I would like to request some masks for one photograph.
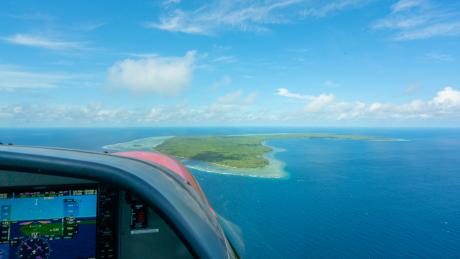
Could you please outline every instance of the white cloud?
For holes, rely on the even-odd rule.
[[[420,25],[424,25],[426,23],[430,20],[430,16],[410,17],[403,16],[400,16],[396,17],[392,17],[383,19],[376,22],[373,26],[374,29],[400,29],[400,30],[413,28]]]
[[[435,105],[446,107],[456,107],[460,106],[460,91],[456,90],[451,87],[445,87],[443,90],[439,91],[432,101]]]
[[[227,94],[219,98],[214,102],[207,105],[191,106],[185,104],[164,106],[159,105],[148,108],[134,108],[110,107],[97,103],[84,105],[66,106],[45,104],[21,105],[0,105],[0,125],[7,126],[30,125],[60,126],[71,125],[95,126],[100,125],[154,125],[158,124],[185,125],[189,124],[202,125],[207,123],[212,124],[222,125],[222,123],[245,122],[255,122],[263,120],[269,116],[265,112],[252,109],[258,93],[251,93],[245,94],[243,91],[239,90]]]
[[[211,27],[214,25],[206,25],[206,22],[200,21],[205,19],[200,17],[196,24],[187,22],[189,19],[188,14],[180,10],[176,10],[171,16],[161,17],[159,22],[149,22],[145,23],[145,27],[168,31],[179,32],[190,34],[204,34],[202,35],[210,34],[209,28],[206,27]]]
[[[182,57],[160,57],[160,56],[137,59],[127,59],[118,62],[108,69],[108,80],[110,85],[127,89],[136,92],[151,92],[166,95],[177,95],[188,85],[191,80],[196,51],[189,51]]]
[[[295,0],[272,0],[260,1],[256,0],[246,1],[220,0],[215,0],[202,5],[191,11],[185,11],[180,9],[176,9],[160,17],[159,21],[148,22],[144,25],[149,28],[192,34],[211,35],[222,29],[233,29],[245,31],[268,31],[267,25],[289,23],[296,19],[300,19],[311,16],[321,17],[340,10],[363,3],[368,2],[365,0],[336,0],[325,3],[321,1]]]
[[[45,125],[43,126],[58,125],[62,126],[69,125],[96,125],[100,124],[105,125],[113,125],[134,122],[140,116],[144,116],[143,112],[128,109],[116,108],[108,108],[98,104],[94,104],[74,106],[64,105],[66,106],[41,104],[26,105],[12,105],[0,106],[0,113],[5,115],[3,121],[0,116],[0,125],[9,125],[9,123],[14,126],[19,125]]]
[[[425,4],[426,6],[426,1],[424,0],[401,0],[392,5],[392,11],[395,13],[410,9],[424,6]]]
[[[317,96],[305,95],[290,92],[287,88],[278,88],[276,93],[279,97],[280,96],[288,98],[301,100],[308,101],[308,103],[305,108],[305,111],[314,113],[322,110],[327,106],[332,103],[335,99],[335,96],[332,94],[321,94]]]
[[[303,100],[307,100],[310,99],[311,96],[298,94],[299,93],[294,93],[290,92],[287,88],[278,88],[276,94],[279,96],[295,99]]]
[[[305,16],[322,17],[329,15],[329,14],[337,12],[350,7],[354,7],[359,6],[369,1],[361,0],[341,0],[339,1],[330,1],[326,4],[308,8],[302,11],[301,13]]]
[[[305,111],[314,113],[320,111],[330,104],[335,100],[335,96],[332,94],[321,94],[317,96],[308,95],[304,95],[297,93],[290,92],[288,89],[284,88],[278,88],[276,94],[283,97],[294,99],[307,101],[308,103],[304,109]]]
[[[84,44],[77,42],[66,41],[38,36],[25,34],[17,34],[2,38],[2,40],[12,44],[41,48],[56,50],[73,50],[80,49],[84,48]]]
[[[382,104],[377,102],[378,103],[374,103],[370,104],[368,108],[370,112],[375,112],[381,109],[383,106]]]
[[[27,90],[34,89],[53,88],[58,87],[62,85],[74,84],[76,80],[90,79],[88,75],[79,74],[75,74],[52,72],[37,72],[25,70],[21,68],[13,66],[0,65],[0,91],[10,91]]]
[[[434,24],[416,30],[408,31],[404,31],[397,34],[394,38],[395,40],[399,40],[403,41],[407,40],[426,39],[434,37],[443,36],[456,36],[460,35],[460,21],[458,22],[450,22]]]
[[[460,36],[460,15],[456,9],[460,6],[457,4],[451,4],[442,1],[436,2],[430,2],[427,0],[400,0],[391,7],[392,11],[384,18],[374,23],[372,27],[377,30],[385,29],[394,32],[392,39],[398,41],[403,41],[427,39],[435,37]]]
[[[446,87],[438,92],[431,100],[426,101],[420,100],[414,100],[401,104],[376,102],[372,103],[367,103],[363,101],[338,101],[333,94],[322,94],[317,96],[313,96],[294,94],[298,97],[301,96],[305,97],[306,106],[304,108],[305,118],[321,121],[334,121],[338,120],[345,121],[379,121],[377,120],[393,122],[397,121],[401,122],[411,120],[425,120],[429,119],[450,121],[455,117],[454,121],[460,119],[460,91],[450,87]],[[292,98],[289,91],[286,88],[283,96]],[[281,117],[290,117],[285,115]],[[298,116],[299,119],[303,116]]]
[[[237,90],[237,91],[227,94],[219,98],[215,104],[216,104],[219,106],[234,105],[240,98],[242,94],[242,92],[241,90]]]
[[[136,108],[111,107],[100,104],[93,104],[69,106],[54,105],[45,103],[37,103],[30,105],[0,104],[0,126],[61,126],[130,125],[148,126],[157,125],[319,125],[364,125],[387,126],[396,125],[400,126],[417,125],[441,126],[446,125],[460,126],[460,91],[452,87],[445,87],[437,92],[434,97],[426,100],[414,100],[403,103],[393,103],[354,101],[340,101],[333,95],[319,95],[310,100],[306,100],[297,108],[290,106],[261,108],[255,104],[257,93],[245,93],[240,90],[228,93],[212,103],[192,106],[187,104],[175,105],[157,105],[150,107]],[[310,105],[311,109],[305,109]]]
[[[309,98],[309,102],[305,108],[305,111],[310,112],[319,112],[329,105],[335,100],[335,96],[332,94],[320,94],[322,95],[311,97]]]

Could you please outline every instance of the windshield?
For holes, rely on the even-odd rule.
[[[0,2],[0,143],[5,144],[57,147],[112,153],[130,151],[159,152],[175,158],[184,164],[199,184],[232,244],[242,258],[374,258],[399,257],[454,258],[460,256],[460,49],[460,3],[456,1],[400,0],[379,1],[355,0],[308,1],[300,0],[197,1],[175,0],[153,1],[7,1]]]

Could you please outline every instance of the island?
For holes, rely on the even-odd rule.
[[[322,133],[280,133],[278,134],[229,135],[219,136],[177,136],[155,137],[139,139],[127,142],[106,146],[104,148],[117,151],[138,150],[143,150],[156,151],[173,156],[181,160],[186,166],[203,171],[217,173],[261,177],[278,178],[286,176],[283,163],[274,157],[274,153],[283,151],[267,145],[266,141],[277,139],[304,139],[302,138],[317,139],[355,140],[370,141],[393,141],[397,139],[368,136]]]

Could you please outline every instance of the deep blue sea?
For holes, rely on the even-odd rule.
[[[150,136],[269,133],[294,132],[329,132],[401,138],[408,140],[399,142],[380,142],[337,140],[312,140],[304,139],[274,140],[268,144],[287,150],[275,155],[285,163],[289,177],[285,179],[266,179],[213,174],[192,170],[216,211],[230,221],[239,226],[245,246],[243,258],[460,258],[460,129],[383,129],[355,128],[345,129],[323,128],[122,128],[105,129],[0,129],[0,142],[26,145],[51,146],[92,150],[101,150],[101,146]]]

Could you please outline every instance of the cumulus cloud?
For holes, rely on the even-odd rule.
[[[394,103],[355,101],[343,101],[330,94],[322,94],[306,100],[296,108],[292,106],[286,107],[263,107],[257,106],[257,93],[246,93],[240,90],[228,93],[208,104],[196,105],[157,105],[149,107],[137,108],[112,107],[99,104],[93,104],[69,106],[46,104],[19,105],[15,104],[0,104],[0,126],[19,126],[26,125],[30,126],[101,125],[107,126],[114,125],[137,125],[141,126],[164,125],[295,125],[343,125],[347,122],[351,125],[360,125],[368,123],[375,125],[429,125],[438,126],[449,125],[460,126],[460,91],[452,87],[445,87],[434,94],[432,98],[424,100],[414,100],[403,103]]]
[[[3,114],[3,120],[0,116],[0,125],[14,126],[19,125],[43,125],[47,126],[54,125],[64,126],[73,125],[96,125],[100,124],[105,125],[113,125],[136,121],[137,120],[132,118],[138,118],[144,114],[135,110],[119,108],[108,108],[98,104],[93,104],[73,106],[65,105],[66,106],[56,105],[38,104],[26,105],[10,105],[0,106],[0,114]]]
[[[304,95],[297,93],[290,92],[287,88],[278,88],[276,94],[283,97],[294,99],[307,101],[308,103],[305,108],[305,111],[314,113],[320,111],[324,108],[330,104],[335,100],[335,96],[332,94],[321,94],[317,96],[305,95]]]
[[[351,120],[373,120],[380,119],[384,121],[396,121],[413,120],[440,119],[453,118],[460,119],[460,91],[450,87],[446,87],[437,92],[433,98],[425,101],[421,100],[414,100],[401,104],[376,102],[372,103],[368,103],[363,101],[340,101],[332,94],[321,94],[317,96],[311,96],[298,94],[294,94],[294,98],[305,97],[306,106],[304,108],[304,112],[308,118],[312,119],[336,121]],[[292,94],[286,88],[281,96],[292,98]]]
[[[164,95],[178,95],[183,89],[187,87],[191,79],[196,53],[195,51],[189,51],[182,57],[167,57],[153,56],[137,59],[126,59],[118,62],[108,69],[107,77],[110,85],[130,90],[136,92],[151,92]]]
[[[313,96],[309,98],[309,102],[305,108],[305,111],[310,112],[319,112],[324,109],[324,108],[330,104],[335,100],[335,96],[332,94],[322,94],[318,96]]]
[[[307,100],[312,96],[297,94],[299,93],[294,93],[290,92],[287,88],[278,88],[276,92],[277,95],[280,96],[295,99],[303,100]]]
[[[456,107],[460,106],[460,91],[456,90],[451,87],[445,87],[443,90],[439,91],[432,101],[435,105],[446,107]]]
[[[20,33],[6,37],[1,38],[2,40],[12,44],[40,48],[56,50],[75,50],[84,48],[84,44],[80,42],[65,41],[57,39],[52,38],[48,38],[40,36],[25,34],[21,34]]]
[[[259,122],[271,117],[273,119],[272,115],[268,115],[262,111],[253,109],[253,105],[257,97],[257,93],[254,92],[246,94],[239,90],[222,96],[215,101],[207,105],[196,106],[192,106],[184,104],[178,105],[158,105],[148,108],[133,108],[111,107],[96,103],[84,105],[52,105],[48,104],[16,105],[12,104],[8,105],[0,105],[0,125],[7,126],[30,125],[62,126],[69,125],[131,125],[154,125],[159,124],[180,125],[197,124],[195,125],[212,124],[218,124],[234,122],[242,123],[249,122]]]

